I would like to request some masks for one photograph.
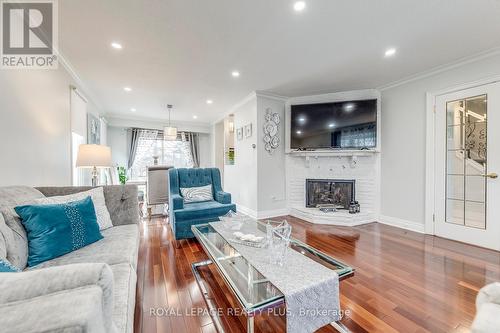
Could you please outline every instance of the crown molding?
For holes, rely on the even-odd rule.
[[[90,101],[102,112],[102,105],[95,95],[91,90],[84,82],[78,74],[74,68],[65,56],[58,50],[58,60],[59,62],[73,79],[75,84],[70,87],[84,94],[83,98]]]
[[[435,67],[429,70],[412,75],[402,79],[391,82],[392,83],[385,84],[377,88],[377,90],[382,91],[391,89],[405,84],[435,75],[467,64],[476,62],[496,55],[500,54],[500,47],[496,47],[491,49],[481,52],[471,56],[465,57],[449,63]]]
[[[290,97],[276,94],[265,91],[255,91],[255,95],[259,97],[263,97],[275,100],[282,101],[286,102]]]
[[[141,127],[145,127],[157,129],[161,129],[168,124],[168,119],[153,118],[136,116],[130,115],[131,116],[113,113],[107,113],[105,116],[109,126],[116,127],[135,127],[133,126]],[[206,133],[210,132],[210,128],[211,124],[209,123],[186,121],[171,121],[172,125],[176,127],[181,128],[198,129],[199,132]]]
[[[290,97],[280,95],[265,91],[261,91],[257,90],[258,91],[253,91],[244,98],[232,106],[228,111],[224,113],[224,115],[211,123],[211,125],[214,125],[219,122],[224,120],[227,116],[231,115],[234,111],[247,103],[253,99],[257,98],[258,97],[262,97],[280,101],[286,102]]]
[[[287,105],[298,104],[318,103],[327,102],[332,102],[350,100],[360,100],[370,98],[374,98],[379,99],[381,95],[379,90],[375,89],[362,89],[360,90],[356,90],[336,92],[295,97],[292,97],[287,100]]]

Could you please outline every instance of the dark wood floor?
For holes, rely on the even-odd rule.
[[[500,280],[500,253],[431,236],[427,236],[376,223],[353,228],[312,225],[292,217],[286,217],[293,226],[294,237],[314,246],[356,268],[356,275],[340,283],[342,310],[350,310],[350,315],[343,319],[343,323],[354,332],[467,332],[475,313],[474,303],[477,292],[481,287],[491,282]],[[137,302],[135,316],[135,332],[215,332],[215,328],[209,315],[197,284],[192,274],[190,263],[208,259],[196,240],[181,241],[180,249],[174,247],[170,227],[165,219],[157,219],[142,222],[138,270]],[[242,316],[227,315],[226,309],[236,305],[235,301],[214,268],[210,267],[201,270],[209,294],[223,310],[222,321],[227,332],[245,332],[246,319]],[[285,325],[284,316],[260,317],[256,321],[256,332],[283,332]],[[334,332],[334,328],[326,327],[320,332]]]

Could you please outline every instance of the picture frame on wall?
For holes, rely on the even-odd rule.
[[[239,128],[236,130],[237,138],[240,142],[243,138],[243,128]]]
[[[95,116],[92,114],[88,113],[87,118],[87,143],[90,144],[100,144],[100,122],[99,118]]]
[[[245,136],[246,138],[250,138],[252,135],[252,125],[251,123],[245,126]]]

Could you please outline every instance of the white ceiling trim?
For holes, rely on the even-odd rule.
[[[482,60],[496,55],[500,54],[500,47],[496,47],[486,51],[478,53],[472,56],[462,58],[456,61],[446,64],[438,66],[426,71],[421,72],[417,74],[381,86],[376,89],[382,91],[391,89],[405,84],[438,74],[464,65]]]
[[[280,101],[284,101],[285,102],[291,97],[279,95],[264,91],[252,91],[251,93],[244,98],[239,102],[235,104],[221,117],[212,123],[212,125],[214,125],[219,122],[223,120],[228,116],[232,114],[235,110],[239,108],[243,105],[247,103],[251,100],[256,98],[257,97],[263,97]]]
[[[58,50],[58,61],[64,68],[72,78],[75,82],[76,87],[72,87],[84,94],[84,99],[89,100],[102,112],[102,104],[100,103],[86,83],[83,81],[74,68],[64,55]]]
[[[116,127],[136,127],[143,128],[156,129],[160,130],[168,124],[168,120],[136,116],[126,116],[119,114],[107,113],[106,117],[109,126]],[[190,131],[204,133],[211,133],[211,123],[183,121],[172,121],[171,124],[175,127],[177,127],[179,131]]]

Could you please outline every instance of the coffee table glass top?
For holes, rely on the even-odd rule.
[[[268,280],[261,274],[242,256],[212,227],[208,224],[192,225],[192,231],[204,249],[207,254],[218,269],[228,285],[236,295],[240,303],[246,312],[250,313],[280,304],[284,302],[284,295]],[[350,267],[319,251],[299,241],[292,239],[290,244],[290,248],[300,253],[337,272],[340,279],[353,275],[354,270]],[[259,229],[265,230],[265,226],[258,223]],[[254,222],[244,222],[247,223],[256,223]]]

